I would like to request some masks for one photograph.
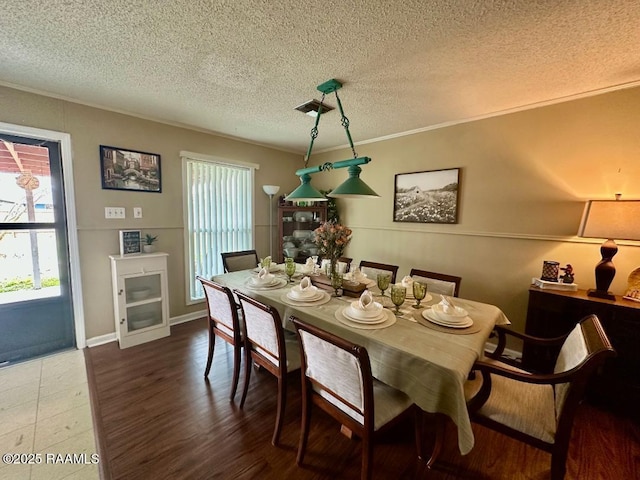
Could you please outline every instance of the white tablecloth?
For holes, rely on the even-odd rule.
[[[351,328],[338,321],[335,316],[336,311],[355,299],[350,297],[335,298],[323,305],[308,307],[296,307],[285,304],[280,298],[293,284],[278,289],[254,291],[248,288],[246,281],[253,272],[243,271],[216,276],[213,280],[234,289],[239,290],[278,309],[286,328],[293,328],[288,322],[289,316],[293,315],[358,344],[362,345],[368,350],[374,377],[406,393],[421,408],[426,412],[447,414],[457,426],[459,449],[462,454],[467,454],[474,446],[474,438],[465,402],[463,386],[476,359],[482,355],[486,341],[495,324],[509,324],[508,320],[502,311],[495,306],[463,299],[456,299],[456,304],[467,310],[479,332],[465,335],[440,332],[400,317],[395,324],[383,329],[367,330]],[[438,294],[433,294],[433,298],[423,304],[428,305],[439,302],[441,298]]]

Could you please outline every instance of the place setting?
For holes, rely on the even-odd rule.
[[[298,285],[294,286],[281,296],[281,301],[292,306],[316,306],[328,303],[331,299],[331,295],[319,288],[313,285],[309,277],[305,276]]]
[[[355,267],[350,271],[344,274],[344,281],[349,282],[356,284],[364,284],[367,289],[376,286],[376,281],[368,278],[366,273],[362,272],[359,267]]]
[[[270,273],[268,267],[263,267],[258,271],[257,275],[253,275],[245,280],[245,285],[252,290],[269,290],[281,288],[287,284],[287,279],[285,278],[278,277],[272,273]]]
[[[469,316],[468,311],[463,308],[453,304],[451,299],[443,295],[441,302],[426,308],[420,312],[415,312],[414,317],[420,324],[439,331],[458,334],[470,334],[480,331],[480,327],[474,324],[473,320]]]
[[[427,285],[426,283],[414,280],[411,276],[406,276],[401,280],[400,284],[406,288],[406,300],[415,300],[417,303],[412,308],[422,308],[420,304],[422,300],[426,302],[432,300],[432,296],[427,293]]]
[[[269,256],[260,259],[260,262],[256,265],[258,266],[252,270],[259,273],[262,269],[266,268],[269,273],[273,273],[281,271],[283,269],[277,263],[273,261],[271,256]]]
[[[339,308],[335,313],[335,316],[338,321],[353,328],[362,329],[380,329],[388,327],[396,323],[396,317],[390,310],[386,309],[378,302],[374,300],[373,296],[369,290],[365,290],[359,298],[353,301],[347,306]]]

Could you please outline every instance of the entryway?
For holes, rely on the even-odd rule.
[[[6,134],[0,129],[0,366],[62,350],[75,347],[74,303],[72,294],[70,261],[61,149],[61,142]]]

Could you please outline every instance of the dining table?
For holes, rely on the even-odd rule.
[[[474,437],[465,399],[464,387],[475,361],[483,355],[486,342],[495,325],[510,324],[508,318],[497,306],[462,298],[455,298],[455,306],[465,309],[473,324],[466,328],[449,328],[427,321],[430,307],[442,301],[442,295],[428,292],[420,308],[412,308],[416,301],[409,297],[400,308],[400,315],[394,315],[389,297],[382,296],[372,281],[368,286],[375,299],[383,304],[388,320],[374,325],[365,325],[352,322],[345,316],[345,309],[358,298],[336,295],[328,290],[329,298],[304,304],[291,299],[288,293],[305,276],[314,276],[299,272],[290,280],[277,266],[272,274],[279,280],[268,288],[254,286],[252,280],[257,274],[256,270],[237,271],[214,276],[212,280],[276,308],[282,318],[284,329],[295,330],[289,318],[294,316],[366,348],[370,358],[372,374],[378,380],[407,394],[417,406],[426,412],[444,414],[454,422],[457,428],[459,451],[464,455],[470,452],[474,445]]]

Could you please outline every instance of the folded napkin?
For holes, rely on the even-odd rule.
[[[358,303],[361,309],[364,310],[372,309],[375,307],[373,297],[371,293],[367,288],[361,295]]]
[[[306,260],[305,265],[307,267],[312,268],[316,265],[315,264],[314,260],[310,257],[309,256]]]
[[[355,282],[362,283],[366,282],[367,278],[367,275],[360,270],[359,267],[355,267],[353,270],[345,274],[344,277],[346,280]]]
[[[253,276],[251,280],[253,284],[258,285],[263,285],[267,284],[272,281],[273,277],[273,275],[269,273],[269,271],[268,267],[262,267],[255,278]]]
[[[405,276],[401,281],[401,285],[407,288],[407,292],[408,291],[411,289],[412,289],[414,280],[413,279],[411,276]]]
[[[259,262],[258,267],[262,268],[265,267],[268,269],[269,269],[272,263],[272,257],[270,256],[268,256],[260,260],[260,264]]]
[[[300,284],[293,287],[290,292],[290,298],[295,299],[315,299],[317,295],[318,291],[317,287],[313,286],[309,277],[305,276],[301,281]]]

